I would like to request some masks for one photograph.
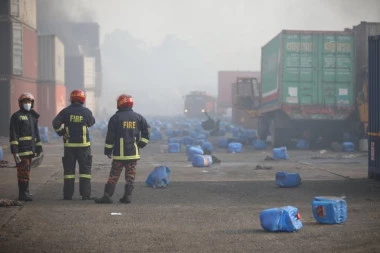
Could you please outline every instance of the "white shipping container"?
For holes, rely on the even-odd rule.
[[[39,38],[39,80],[42,81],[56,82],[59,84],[65,84],[65,50],[64,45],[58,37],[54,35],[40,35]]]
[[[91,110],[94,115],[96,115],[97,111],[97,107],[95,91],[91,90],[87,90],[85,91],[86,97],[85,104],[87,108]]]
[[[9,8],[10,8],[10,15],[15,18],[19,21],[25,24],[35,30],[37,30],[37,9],[36,0],[11,0]]]
[[[96,82],[96,73],[95,58],[93,57],[84,57],[84,85],[85,89],[89,88],[91,89],[95,88]]]

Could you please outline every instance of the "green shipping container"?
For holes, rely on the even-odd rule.
[[[354,60],[354,38],[351,32],[321,31],[298,31],[284,30],[262,48],[262,80],[260,113],[266,113],[281,110],[293,120],[344,120],[354,111],[354,75],[355,71]]]

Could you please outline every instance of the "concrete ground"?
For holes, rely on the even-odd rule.
[[[265,156],[271,155],[270,150],[256,151],[246,147],[243,153],[231,154],[222,149],[217,149],[214,153],[223,163],[206,168],[195,168],[188,162],[184,151],[176,154],[161,153],[163,142],[149,144],[142,152],[142,159],[138,164],[136,184],[132,203],[128,205],[117,203],[123,192],[123,178],[118,182],[113,204],[101,205],[79,199],[78,184],[73,201],[62,201],[63,173],[61,162],[63,147],[59,140],[44,144],[45,159],[42,165],[31,172],[31,190],[35,201],[26,203],[21,207],[0,207],[0,252],[380,252],[380,182],[367,179],[367,153],[339,153],[289,150],[290,159],[281,161],[264,161]],[[298,207],[302,217],[303,229],[293,233],[275,233],[263,231],[258,214],[264,209],[289,205]],[[311,205],[314,196],[331,196],[344,197],[348,206],[347,222],[339,225],[325,225],[317,223],[312,214]],[[94,157],[92,183],[93,195],[101,196],[109,171],[111,161],[103,155],[103,138],[96,137],[92,148]],[[16,173],[9,151],[5,149],[4,160],[10,161],[10,167],[0,168],[0,198],[16,199],[18,195]],[[171,182],[167,189],[148,188],[144,182],[154,167],[163,164],[171,168]],[[303,180],[301,186],[294,188],[277,188],[274,180],[276,171],[298,172]],[[270,166],[272,169],[256,169],[257,165]],[[6,139],[0,139],[0,145],[7,146]]]

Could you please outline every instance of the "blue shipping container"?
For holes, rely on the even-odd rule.
[[[368,39],[368,100],[369,106],[368,136],[369,140],[368,171],[368,177],[374,179],[380,180],[380,114],[379,116],[380,108],[380,41],[380,35],[376,36],[370,36]]]

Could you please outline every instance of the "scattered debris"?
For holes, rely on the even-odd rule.
[[[268,161],[269,160],[271,161],[276,160],[274,158],[268,155],[267,155],[265,159],[264,160]]]
[[[255,169],[256,170],[270,170],[274,168],[271,166],[265,166],[257,165]]]
[[[0,207],[4,207],[17,206],[23,206],[23,203],[19,201],[15,200],[4,199],[0,199]]]
[[[123,214],[121,213],[112,212],[111,214],[112,216],[119,215],[119,216]]]
[[[4,160],[0,160],[0,168],[9,167],[9,162]]]

